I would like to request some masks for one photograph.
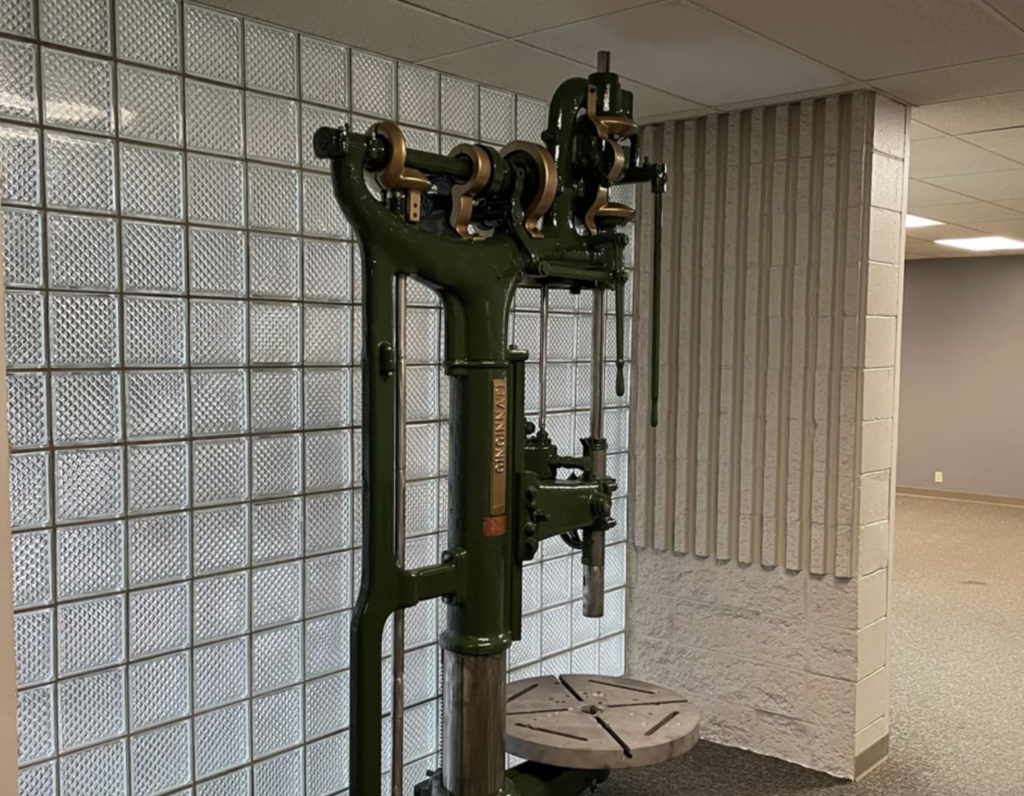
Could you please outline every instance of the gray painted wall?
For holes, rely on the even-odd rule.
[[[898,485],[1024,498],[1024,256],[1006,257],[908,261],[906,265],[897,481]],[[935,470],[943,471],[943,484],[934,483]]]

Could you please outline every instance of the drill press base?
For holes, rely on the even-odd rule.
[[[534,762],[566,768],[600,770],[637,767],[664,762],[688,752],[699,739],[699,712],[681,696],[669,690],[632,679],[594,675],[563,675],[559,677],[540,677],[510,683],[506,688],[506,748],[509,753]]]

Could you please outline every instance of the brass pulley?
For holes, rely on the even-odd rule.
[[[592,84],[588,86],[586,109],[588,118],[593,124],[599,139],[603,141],[611,153],[611,160],[603,174],[608,184],[614,184],[621,178],[625,168],[626,160],[622,146],[618,139],[635,137],[639,132],[639,126],[631,119],[624,116],[602,116],[597,113],[597,88]],[[599,185],[594,200],[584,215],[584,223],[591,233],[597,232],[597,218],[615,218],[624,221],[632,221],[635,216],[635,210],[625,205],[608,202],[608,187]]]
[[[406,214],[407,220],[414,223],[420,220],[422,194],[430,190],[433,184],[422,172],[406,166],[407,146],[404,134],[395,122],[384,121],[376,124],[371,131],[373,136],[383,138],[389,145],[389,157],[387,163],[376,175],[376,180],[382,189],[389,191],[404,191],[406,196]]]
[[[450,217],[451,226],[460,237],[476,241],[483,240],[493,235],[493,230],[483,231],[470,229],[475,197],[485,190],[490,182],[493,168],[489,154],[483,147],[471,144],[462,144],[457,146],[449,153],[449,157],[463,157],[469,160],[472,167],[471,175],[466,181],[453,185],[451,190],[452,206]]]
[[[502,157],[507,157],[515,153],[521,152],[527,155],[533,160],[536,170],[537,187],[528,204],[524,209],[524,226],[531,237],[537,239],[544,237],[540,229],[540,221],[552,206],[557,192],[558,182],[557,168],[553,156],[544,146],[529,141],[515,141],[506,145],[501,151]]]

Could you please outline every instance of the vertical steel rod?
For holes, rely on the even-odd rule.
[[[547,286],[542,286],[540,300],[540,329],[539,352],[539,429],[546,430],[547,410],[547,382],[548,360],[548,338],[549,290]]]
[[[395,554],[398,567],[405,568],[406,514],[406,325],[407,314],[406,275],[400,273],[396,278],[395,344],[396,358],[395,479]],[[392,796],[403,796],[404,790],[404,677],[405,655],[404,647],[405,633],[404,610],[400,609],[394,613],[392,659],[393,671],[392,724]]]
[[[591,437],[598,440],[603,439],[604,358],[606,317],[605,290],[594,290],[593,301],[592,350],[591,357]],[[593,618],[604,616],[605,562],[605,531],[591,532],[589,548],[585,553],[588,557],[584,567],[584,598],[583,615]],[[592,450],[594,477],[601,478],[606,477],[606,448]]]
[[[611,71],[610,60],[611,55],[609,51],[598,51],[597,62],[597,71],[606,73]]]

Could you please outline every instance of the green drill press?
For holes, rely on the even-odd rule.
[[[410,150],[398,125],[381,121],[365,134],[322,127],[313,140],[317,157],[330,158],[336,198],[360,238],[363,268],[363,559],[361,588],[351,628],[351,793],[376,796],[381,786],[381,643],[388,617],[394,617],[394,736],[402,738],[403,609],[439,597],[448,605],[448,626],[442,637],[444,683],[441,769],[416,786],[416,796],[569,796],[597,786],[612,769],[660,762],[690,750],[698,736],[698,714],[680,695],[626,678],[568,675],[506,683],[506,650],[521,634],[522,566],[536,555],[542,540],[557,536],[583,553],[585,616],[603,615],[605,532],[615,524],[611,516],[615,481],[606,475],[607,446],[602,427],[606,292],[615,294],[617,391],[623,395],[624,225],[633,220],[634,209],[608,200],[611,185],[648,183],[655,194],[654,297],[659,289],[661,197],[667,182],[666,167],[640,159],[638,127],[632,118],[632,95],[610,71],[608,53],[600,53],[597,73],[564,82],[553,95],[544,144],[516,141],[499,150],[483,145],[460,145],[447,155]],[[405,286],[410,277],[437,291],[445,314],[445,370],[450,379],[449,549],[436,567],[405,569]],[[514,294],[521,287],[540,289],[543,320],[550,290],[593,291],[591,430],[578,457],[560,454],[545,430],[546,337],[541,338],[541,412],[538,428],[524,420],[525,352],[508,347],[508,321]],[[402,794],[400,740],[392,769],[394,793]],[[506,750],[531,762],[505,771]],[[652,424],[657,418],[657,382],[652,384]],[[656,300],[652,301],[653,329],[658,329]]]

